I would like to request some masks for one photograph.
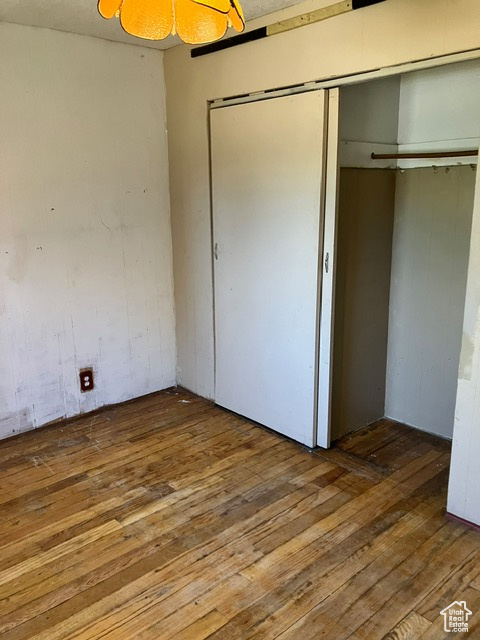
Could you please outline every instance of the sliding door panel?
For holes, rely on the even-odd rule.
[[[323,271],[320,308],[320,334],[319,357],[317,445],[328,449],[331,441],[332,399],[333,343],[334,338],[333,333],[335,311],[334,304],[337,255],[338,201],[339,167],[339,89],[333,89],[328,92],[326,138],[325,194],[324,209],[324,234],[322,264]]]
[[[316,409],[319,270],[325,111],[325,92],[317,91],[211,110],[212,189],[213,205],[216,357],[216,403],[310,446],[316,445],[317,413]]]

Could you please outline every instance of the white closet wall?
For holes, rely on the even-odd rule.
[[[473,204],[475,172],[468,166],[435,169],[429,168],[409,169],[396,175],[395,222],[392,271],[387,374],[386,415],[406,424],[446,437],[452,438],[461,342]]]
[[[373,161],[370,153],[397,153],[399,147],[397,143],[399,124],[400,77],[393,77],[341,88],[340,113],[341,130],[340,151],[340,167],[369,168],[375,168],[396,167],[396,162],[391,160],[384,162]]]
[[[480,141],[480,120],[479,116],[480,94],[480,62],[475,60],[469,62],[441,67],[404,75],[401,81],[398,138],[399,152],[445,151],[478,148]],[[401,166],[432,166],[432,160],[416,160],[407,162],[403,161]],[[452,165],[452,159],[445,158],[433,161],[438,165]],[[472,161],[466,158],[463,163]]]
[[[387,373],[386,416],[445,437],[452,438],[461,343],[473,205],[475,174],[470,165],[477,159],[402,160],[398,165],[406,171],[397,173]],[[406,75],[402,79],[400,93],[399,128],[399,152],[443,151],[478,148],[480,133],[478,110],[480,103],[480,63],[475,61]],[[459,165],[450,169],[443,165]],[[432,164],[440,165],[434,170]]]

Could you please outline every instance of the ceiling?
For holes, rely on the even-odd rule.
[[[101,38],[109,40],[146,46],[159,49],[166,49],[180,43],[177,38],[171,36],[165,40],[157,42],[138,39],[125,33],[116,19],[107,21],[101,18],[97,11],[97,0],[0,0],[0,21],[32,26],[47,28]],[[302,0],[241,0],[247,21],[297,3]]]

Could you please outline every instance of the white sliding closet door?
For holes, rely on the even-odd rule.
[[[317,91],[215,109],[211,113],[212,185],[213,203],[216,355],[216,403],[310,446],[316,445],[317,415],[316,400],[319,285],[319,264],[322,260],[321,233],[322,186],[325,133],[325,91]]]

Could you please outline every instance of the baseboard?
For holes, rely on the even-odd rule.
[[[480,533],[480,525],[469,521],[448,512],[446,512],[446,517],[447,519],[467,527],[472,529]]]
[[[22,436],[37,433],[41,430],[47,429],[58,428],[59,425],[66,426],[84,417],[92,417],[115,408],[132,403],[140,399],[171,391],[182,391],[184,388],[174,385],[165,388],[115,403],[100,406],[93,410],[77,414],[67,417],[62,417],[38,426],[31,428],[0,438],[0,443],[4,443]]]

